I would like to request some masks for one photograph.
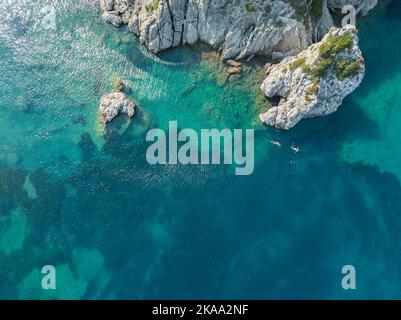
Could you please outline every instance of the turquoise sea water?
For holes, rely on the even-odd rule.
[[[160,55],[162,61],[154,59],[125,29],[118,30],[101,23],[95,1],[7,0],[0,17],[0,298],[136,299],[185,298],[291,298],[334,299],[401,298],[401,117],[399,93],[401,89],[401,1],[385,1],[366,18],[357,20],[362,49],[366,60],[367,74],[362,86],[346,100],[338,112],[328,117],[305,121],[288,133],[261,126],[255,118],[261,107],[258,85],[260,79],[258,63],[250,67],[242,79],[222,85],[218,64],[202,59],[199,47],[175,49]],[[238,177],[231,166],[149,166],[145,158],[147,129],[154,127],[167,128],[169,120],[177,120],[181,128],[255,128],[255,172],[252,176]],[[115,76],[127,79],[134,85],[130,96],[140,104],[139,113],[131,122],[123,118],[116,121],[104,132],[98,123],[97,108],[100,98],[111,90]],[[57,291],[41,290],[41,267],[48,264],[57,266]],[[357,291],[344,291],[341,287],[341,267],[348,264],[355,265],[357,272]],[[57,10],[57,30],[42,29],[40,9],[51,3]],[[268,142],[272,139],[280,140],[284,147],[278,150]],[[289,150],[291,144],[299,145],[302,151],[296,155]]]

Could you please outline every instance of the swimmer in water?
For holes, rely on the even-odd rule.
[[[300,148],[299,147],[291,146],[291,149],[295,154],[300,152]]]
[[[280,142],[278,141],[271,140],[270,142],[274,145],[278,147],[281,147],[282,146]]]

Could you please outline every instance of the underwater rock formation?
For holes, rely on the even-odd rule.
[[[96,149],[96,146],[92,139],[90,134],[86,132],[81,135],[81,138],[78,144],[79,147],[81,151],[82,155],[84,159],[88,159],[92,156]]]
[[[0,172],[0,217],[5,214],[12,209],[16,207],[17,202],[21,200],[24,196],[23,186],[25,179],[25,172],[21,170],[15,169],[1,169]]]

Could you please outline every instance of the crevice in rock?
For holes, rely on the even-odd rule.
[[[271,103],[272,107],[276,107],[278,106],[280,102],[283,97],[279,95],[275,95],[275,96],[268,98],[267,98],[270,103]]]

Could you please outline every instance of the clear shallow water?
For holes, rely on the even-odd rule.
[[[399,1],[387,2],[359,22],[361,45],[366,59],[367,75],[361,87],[345,101],[339,112],[329,117],[305,121],[288,133],[258,125],[256,119],[260,94],[256,85],[257,71],[241,80],[221,86],[217,67],[201,60],[199,51],[183,48],[162,54],[163,60],[179,64],[155,62],[130,34],[102,24],[90,1],[52,1],[57,9],[57,30],[43,30],[36,22],[40,17],[34,14],[50,1],[9,0],[0,14],[0,255],[0,298],[140,298],[401,298],[401,186],[401,150],[398,146],[401,129],[398,93],[401,88],[401,65],[398,61],[401,50],[401,9]],[[178,120],[179,127],[206,128],[256,128],[256,158],[254,175],[246,177],[235,176],[233,168],[224,166],[188,167],[182,166],[150,167],[144,158],[146,129],[157,126],[166,128],[169,120]],[[104,135],[98,124],[97,107],[101,96],[110,91],[116,75],[129,80],[134,88],[130,95],[142,106],[132,123],[120,118]],[[40,268],[46,264],[56,265],[58,290],[50,292],[40,289]],[[357,269],[357,290],[352,292],[341,290],[341,266],[352,263]],[[273,138],[281,140],[285,148],[276,149],[268,142]],[[288,149],[292,143],[301,146],[302,152],[295,156]],[[88,133],[92,139],[81,139],[83,133]]]

